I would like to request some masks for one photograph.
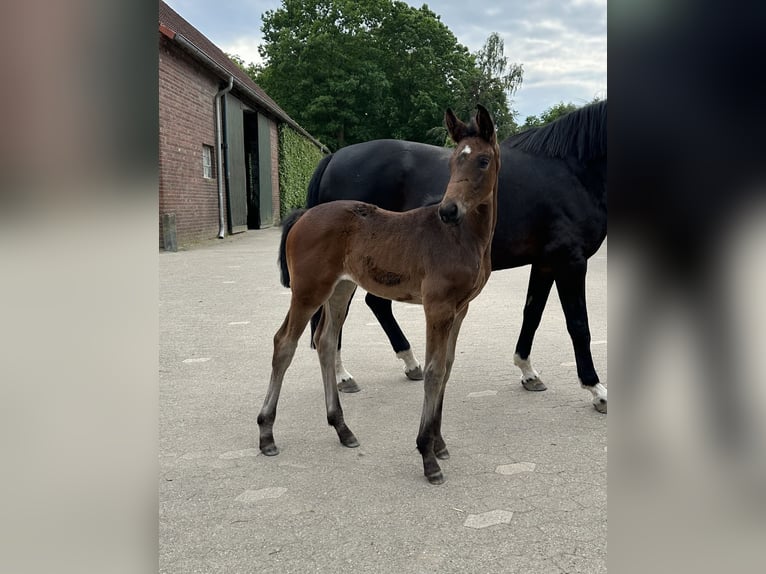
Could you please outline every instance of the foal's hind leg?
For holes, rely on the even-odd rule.
[[[345,423],[338,393],[335,374],[335,363],[339,333],[344,321],[349,302],[357,286],[352,281],[340,281],[336,286],[332,295],[323,308],[323,316],[315,336],[315,340],[321,368],[324,388],[328,424],[334,427],[342,444],[348,447],[355,447],[359,446],[357,439]]]
[[[304,330],[313,310],[298,306],[293,299],[287,315],[280,328],[274,336],[274,349],[272,363],[272,370],[268,390],[261,410],[257,418],[259,429],[259,446],[263,454],[270,456],[276,455],[279,451],[275,444],[273,434],[273,427],[284,375],[292,360],[300,337]]]
[[[359,392],[360,388],[353,377],[345,368],[343,364],[341,351],[342,341],[342,328],[338,335],[337,351],[335,364],[336,376],[336,380],[339,391],[349,393]],[[316,332],[323,316],[323,306],[311,317],[311,347],[316,348],[314,341]],[[350,298],[346,310],[346,317],[350,308],[351,300]]]
[[[523,316],[523,323],[516,347],[514,358],[514,364],[522,370],[521,383],[525,389],[531,391],[543,391],[547,388],[540,378],[536,370],[531,366],[530,357],[531,349],[535,333],[538,327],[553,284],[554,277],[552,271],[545,271],[537,264],[533,264],[530,273],[527,296]]]

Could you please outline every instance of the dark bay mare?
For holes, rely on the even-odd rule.
[[[529,360],[532,343],[552,286],[556,285],[573,346],[580,384],[592,392],[594,406],[599,412],[607,413],[607,393],[595,370],[590,349],[590,334],[585,294],[585,282],[588,260],[600,247],[607,234],[607,101],[602,101],[582,107],[541,128],[535,128],[515,135],[501,142],[501,169],[499,178],[498,217],[491,251],[493,271],[531,264],[531,269],[522,326],[515,349],[514,362],[521,370],[521,382],[526,390],[541,391],[547,389]],[[445,148],[397,140],[375,140],[346,147],[323,159],[314,172],[308,190],[307,207],[342,199],[360,200],[394,211],[405,211],[439,200],[450,176],[448,162],[451,151]],[[421,378],[421,370],[409,343],[393,316],[390,301],[368,293],[366,301],[385,331],[398,357],[405,361],[405,372],[412,380]],[[357,384],[343,366],[339,351],[336,366],[339,389],[346,392],[358,391]]]
[[[466,126],[448,109],[445,116],[447,128],[457,146],[451,155],[441,203],[404,212],[392,212],[360,201],[338,201],[291,213],[284,223],[280,251],[281,280],[292,292],[289,312],[275,335],[271,377],[266,397],[257,420],[260,430],[259,447],[266,456],[279,454],[272,434],[283,377],[295,353],[298,340],[319,307],[324,311],[312,339],[318,351],[324,387],[328,423],[335,428],[341,443],[349,448],[359,446],[357,439],[345,423],[336,384],[335,361],[341,328],[357,285],[381,297],[423,305],[426,318],[426,366],[424,376],[424,403],[416,444],[422,456],[425,476],[434,485],[445,481],[437,460],[450,456],[441,432],[443,396],[454,360],[457,337],[470,303],[485,286],[491,271],[490,248],[495,227],[500,157],[493,121],[486,109],[480,106],[474,120]]]

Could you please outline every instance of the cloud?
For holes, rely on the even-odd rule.
[[[228,54],[237,55],[247,64],[253,63],[258,64],[264,62],[257,50],[263,39],[260,36],[250,35],[248,36],[242,36],[238,37],[232,41],[218,44],[221,49]]]
[[[524,82],[514,98],[513,106],[522,116],[539,113],[562,100],[580,104],[605,93],[607,81],[607,45],[606,0],[508,0],[488,6],[479,6],[460,0],[433,0],[427,5],[470,51],[477,52],[492,32],[497,32],[504,41],[505,55],[510,62],[524,64]],[[230,0],[225,13],[203,0],[166,0],[225,52],[239,55],[247,63],[262,63],[257,47],[261,40],[260,29],[262,12],[280,8],[281,0]],[[423,0],[406,0],[408,4],[420,9]],[[543,98],[540,89],[546,90]]]

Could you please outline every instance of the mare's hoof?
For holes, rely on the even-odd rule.
[[[522,385],[526,390],[531,391],[543,391],[547,390],[547,388],[540,378],[536,377],[535,378],[521,381]]]
[[[445,448],[435,453],[436,458],[440,459],[441,460],[446,460],[450,458],[450,455],[448,450],[445,446]]]
[[[358,392],[362,389],[358,385],[353,378],[349,379],[343,380],[337,384],[338,390],[344,393],[353,393]]]
[[[440,471],[426,476],[427,479],[430,484],[435,485],[443,484],[445,481],[443,473]]]
[[[593,399],[592,403],[595,409],[600,413],[607,414],[607,399],[602,397],[598,397]]]
[[[405,374],[408,379],[417,381],[419,380],[423,380],[424,378],[422,367],[419,365],[410,370],[405,370]]]
[[[278,454],[279,453],[279,449],[278,448],[275,444],[270,444],[272,445],[262,446],[260,449],[263,454],[267,456],[274,456]]]

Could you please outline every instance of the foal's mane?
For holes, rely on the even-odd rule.
[[[607,152],[607,101],[603,100],[584,106],[561,117],[547,125],[537,128],[532,128],[508,138],[502,144],[535,154],[561,158],[571,156],[583,161],[605,156]]]

